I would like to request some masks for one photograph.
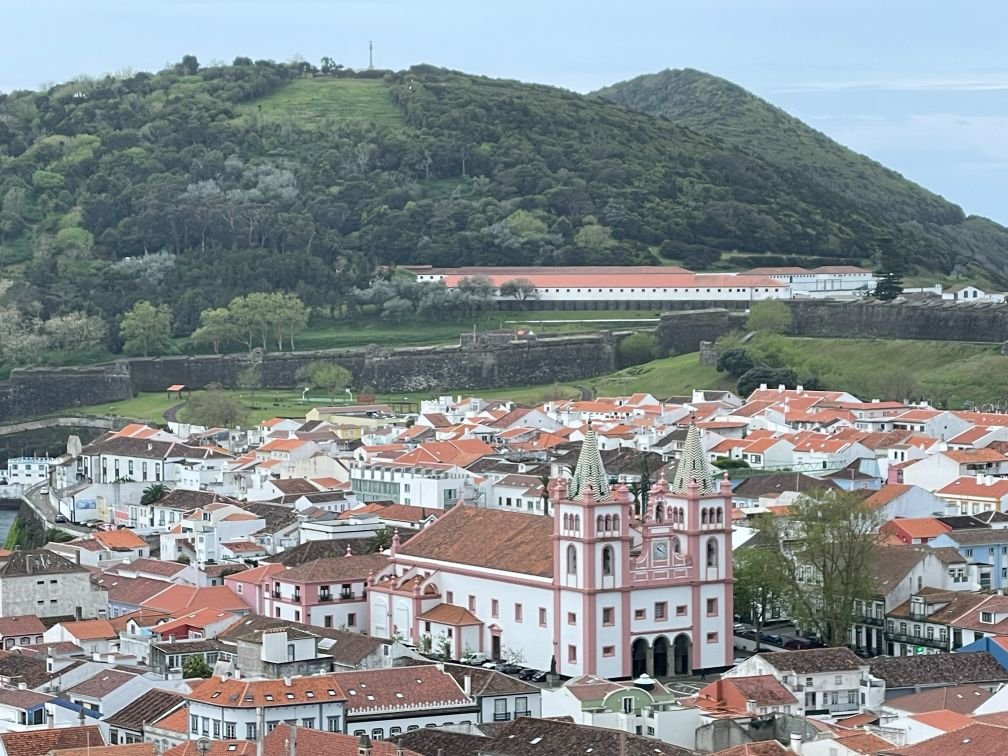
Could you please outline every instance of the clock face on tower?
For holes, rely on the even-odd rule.
[[[652,546],[652,552],[655,559],[664,560],[668,558],[668,542],[663,540],[661,541],[655,541]]]

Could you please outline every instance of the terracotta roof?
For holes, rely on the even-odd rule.
[[[79,640],[86,640],[109,639],[118,638],[118,633],[108,620],[104,619],[94,619],[90,620],[85,620],[61,623],[62,628],[68,633]]]
[[[143,606],[170,612],[178,612],[209,607],[228,610],[247,611],[249,607],[228,588],[224,586],[214,586],[199,588],[194,586],[180,585],[171,585],[143,602]]]
[[[1002,478],[993,478],[988,483],[985,476],[979,481],[976,476],[962,476],[936,491],[936,495],[945,497],[966,498],[978,498],[999,500],[1008,497],[1008,479]]]
[[[920,517],[904,518],[898,517],[887,523],[892,527],[902,530],[906,535],[912,538],[933,538],[950,531],[951,527],[934,517]]]
[[[891,746],[881,752],[887,755],[896,756],[1003,756],[1005,749],[1005,744],[1008,734],[1007,728],[985,723],[978,723],[913,745],[900,747]]]
[[[457,505],[435,523],[420,532],[399,549],[399,553],[404,556],[456,563],[542,577],[553,577],[552,517],[540,515],[511,512]]]
[[[123,528],[114,530],[102,531],[97,531],[94,535],[94,539],[103,545],[106,549],[115,550],[129,550],[146,548],[148,545],[146,541],[131,530]]]
[[[796,697],[772,675],[758,675],[760,676],[737,677],[725,678],[724,682],[737,688],[744,696],[746,700],[752,700],[761,706],[768,706],[787,705],[797,703]]]
[[[961,464],[972,463],[987,463],[1004,462],[1007,458],[1001,453],[989,448],[982,448],[980,449],[951,449],[940,452],[943,455]]]
[[[148,558],[140,558],[132,561],[127,564],[117,566],[117,571],[130,571],[143,572],[160,575],[164,577],[172,577],[186,568],[186,565],[174,562]]]
[[[47,628],[36,615],[24,615],[18,616],[0,617],[0,637],[7,637],[23,635],[30,635],[34,636],[43,634]]]
[[[138,606],[146,599],[164,589],[170,584],[160,579],[147,577],[126,577],[114,572],[106,572],[91,581],[104,588],[108,591],[108,598],[109,602]]]
[[[291,745],[292,732],[297,756],[359,756],[358,744],[360,740],[358,736],[301,727],[292,728],[286,724],[279,724],[264,738],[264,756],[288,756],[295,750]],[[381,740],[372,740],[370,756],[426,756],[415,751],[403,749],[399,751],[395,743]]]
[[[479,625],[483,623],[466,608],[444,603],[440,603],[427,610],[418,616],[418,620],[433,622],[446,625],[463,626]]]
[[[961,729],[975,722],[972,718],[958,712],[947,710],[935,710],[935,711],[919,713],[910,715],[910,718],[934,728],[947,732]]]
[[[70,688],[66,692],[76,695],[99,699],[103,698],[132,680],[137,678],[137,675],[113,669],[108,669],[99,672],[92,677]]]
[[[159,729],[182,734],[188,734],[189,730],[188,709],[183,706],[160,718],[153,721],[150,725]]]
[[[106,718],[105,722],[113,726],[134,731],[142,731],[144,725],[156,721],[182,705],[184,700],[181,695],[167,690],[151,689],[119,710],[111,716]]]
[[[106,744],[98,727],[93,725],[47,729],[39,729],[20,732],[8,732],[0,734],[0,740],[8,756],[39,756],[50,751],[74,748],[86,748],[90,745],[95,746]]]
[[[25,689],[25,690],[14,688],[0,688],[0,704],[23,709],[31,708],[40,705],[53,699],[53,696],[48,695]]]
[[[332,674],[307,677],[290,677],[290,686],[283,680],[264,679],[257,680],[211,677],[200,684],[188,695],[186,699],[229,708],[254,708],[266,705],[278,706],[346,700],[346,695]]]
[[[614,729],[581,725],[568,721],[527,717],[520,717],[509,722],[498,724],[484,724],[479,727],[487,736],[467,735],[435,728],[422,728],[404,733],[396,738],[404,745],[427,755],[436,754],[439,748],[448,756],[476,756],[480,754],[493,754],[497,756],[570,756],[589,754],[600,756],[691,756],[695,752],[647,736],[630,734]]]
[[[227,576],[226,580],[252,584],[258,584],[263,582],[278,572],[283,572],[285,568],[280,564],[271,563],[262,565]]]
[[[539,689],[535,686],[509,675],[493,670],[458,664],[443,664],[444,670],[453,677],[460,686],[464,686],[466,677],[470,678],[471,691],[473,696],[492,696],[521,694],[525,693],[536,694]]]
[[[158,752],[154,743],[148,742],[146,743],[137,743],[113,745],[94,747],[82,747],[57,750],[49,752],[49,756],[157,756]]]
[[[856,753],[875,755],[893,746],[892,743],[872,733],[855,731],[849,734],[836,735],[836,739],[837,743]]]
[[[888,689],[914,687],[918,685],[946,685],[950,683],[973,683],[1008,682],[1008,672],[987,652],[951,653],[933,654],[893,657],[879,657],[865,661],[869,665],[871,674],[884,680]]]
[[[174,619],[152,628],[154,633],[163,637],[170,634],[174,630],[187,627],[202,628],[221,622],[226,622],[228,627],[238,621],[240,616],[230,612],[208,607],[183,614]]]
[[[199,750],[197,746],[199,740],[189,740],[165,751],[161,756],[255,756],[257,747],[255,742],[246,740],[210,740],[211,748],[205,752]]]
[[[366,715],[373,710],[403,709],[401,710],[440,708],[448,706],[468,706],[472,703],[452,676],[431,665],[420,665],[333,673],[332,677],[345,694],[347,716]]]
[[[849,648],[841,647],[839,648],[828,648],[773,652],[758,654],[761,658],[769,663],[776,669],[780,671],[792,671],[798,674],[810,674],[839,671],[856,671],[867,665],[867,662],[859,658]]]
[[[378,572],[388,564],[388,557],[383,554],[361,554],[363,555],[340,556],[317,559],[289,569],[272,577],[273,581],[306,583],[321,582],[329,583],[341,581],[364,580],[372,573]]]
[[[868,496],[865,500],[865,504],[872,508],[878,508],[886,505],[911,490],[914,486],[910,484],[887,483],[877,491]]]
[[[710,756],[791,756],[793,753],[790,749],[786,748],[776,740],[768,740],[744,744],[723,750],[713,752]]]
[[[911,713],[919,713],[940,710],[948,710],[963,714],[970,714],[993,695],[990,691],[985,688],[974,685],[950,685],[943,687],[906,695],[890,701],[887,706],[896,710]]]

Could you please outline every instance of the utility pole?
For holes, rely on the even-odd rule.
[[[369,63],[368,70],[374,70],[373,61],[373,41],[369,40]]]

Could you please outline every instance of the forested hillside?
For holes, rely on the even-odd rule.
[[[843,146],[732,82],[689,68],[642,76],[598,90],[594,95],[648,114],[662,116],[708,137],[718,139],[772,165],[775,169],[795,172],[827,194],[836,194],[870,219],[878,235],[891,238],[897,249],[903,252],[907,263],[921,271],[972,274],[1006,285],[1005,267],[1008,236],[1006,229],[986,219],[974,216],[966,217],[960,208],[874,161]]]
[[[896,243],[949,272],[962,255],[992,260],[1004,248],[1004,230],[990,223],[981,235],[969,232],[959,209],[892,176],[880,195],[907,194],[895,209],[808,170],[738,149],[727,140],[608,102],[549,87],[482,78],[420,65],[404,72],[346,73],[329,61],[323,68],[238,58],[231,66],[203,67],[191,55],[165,71],[72,82],[43,91],[0,94],[0,278],[12,279],[3,304],[37,320],[71,313],[96,314],[107,323],[108,347],[117,352],[121,315],[141,299],[170,307],[175,336],[190,334],[202,313],[249,291],[290,291],[317,311],[340,303],[354,286],[365,286],[379,264],[635,264],[666,260],[697,268],[800,262],[812,265],[869,260],[878,241],[905,214]]]

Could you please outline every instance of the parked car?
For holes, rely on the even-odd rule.
[[[543,671],[535,671],[535,674],[528,678],[529,681],[534,682],[545,682],[549,673],[547,671]]]
[[[55,517],[55,522],[58,523],[64,523],[67,521],[65,516],[62,514],[57,514]]]
[[[518,665],[507,663],[496,666],[497,671],[501,672],[505,674],[514,675],[518,674],[523,671],[522,667]]]
[[[491,661],[489,657],[482,653],[477,652],[470,654],[462,660],[462,663],[473,666],[481,666]]]
[[[499,662],[493,661],[489,661],[481,665],[483,669],[497,670],[500,666]]]
[[[761,634],[760,639],[763,642],[771,644],[780,646],[783,644],[783,640],[781,636],[774,634]]]
[[[749,629],[748,626],[742,623],[735,623],[734,626],[734,634],[740,634]]]
[[[531,680],[533,676],[539,674],[539,670],[527,668],[520,671],[517,676],[522,680]]]

